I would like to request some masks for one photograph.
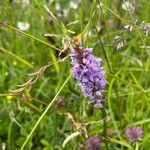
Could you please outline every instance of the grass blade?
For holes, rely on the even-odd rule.
[[[56,101],[57,97],[60,93],[66,84],[69,80],[72,74],[70,74],[63,84],[58,91],[55,96],[49,104],[45,110],[40,117],[36,123],[27,137],[25,141],[20,149],[21,150],[23,150],[25,146],[34,132],[37,127],[43,118],[46,114],[50,108],[54,103]]]

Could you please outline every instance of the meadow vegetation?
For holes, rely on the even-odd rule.
[[[0,3],[0,150],[85,150],[83,149],[92,150],[150,150],[150,47],[150,0],[132,0],[128,1],[122,0],[32,0],[1,0]],[[102,108],[96,108],[89,104],[89,97],[85,96],[73,74],[73,64],[70,57],[72,44],[78,44],[83,48],[93,48],[92,55],[101,59],[100,64],[104,71],[107,83],[102,93]]]

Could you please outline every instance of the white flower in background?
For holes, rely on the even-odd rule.
[[[122,48],[124,48],[122,47],[126,44],[126,40],[122,38],[118,35],[117,34],[114,38],[114,41],[113,41],[117,48],[117,50],[120,50]]]
[[[30,28],[30,24],[27,22],[23,22],[19,21],[18,23],[17,21],[17,26],[20,30],[25,31],[29,29]]]
[[[98,5],[97,3],[97,8],[100,9],[100,7],[103,7],[103,3],[101,1]]]
[[[6,150],[6,143],[3,142],[2,145],[2,150]]]
[[[68,13],[68,9],[64,9],[63,12],[63,16],[66,17],[67,17]]]
[[[75,9],[77,9],[78,8],[78,4],[76,2],[72,1],[70,1],[70,8]]]
[[[64,9],[59,11],[58,12],[58,16],[61,17],[67,17],[68,13],[68,9]]]
[[[15,3],[19,3],[20,4],[21,3],[23,7],[24,7],[30,4],[30,0],[14,0]]]
[[[29,5],[30,4],[30,0],[24,0],[22,1],[24,5]]]
[[[125,30],[129,31],[130,32],[134,31],[133,30],[133,25],[128,25],[130,24],[124,26]]]
[[[144,32],[146,35],[147,37],[150,33],[150,23],[148,23],[142,22],[140,25],[140,27]]]
[[[122,41],[120,41],[117,46],[117,50],[121,50],[119,49],[123,48],[124,44],[125,46],[126,41],[124,40]]]
[[[122,8],[123,9],[127,11],[131,8],[130,7],[131,3],[128,1],[124,1],[121,6]]]
[[[58,12],[61,8],[60,4],[58,3],[56,3],[55,8]]]
[[[106,9],[104,9],[104,6],[102,2],[101,1],[98,5],[97,3],[97,7],[96,5],[97,9],[99,9],[101,12],[101,9],[103,13],[106,13]]]

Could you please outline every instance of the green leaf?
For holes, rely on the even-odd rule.
[[[64,35],[68,34],[67,33],[67,29],[63,23],[62,21],[61,23],[61,27]]]

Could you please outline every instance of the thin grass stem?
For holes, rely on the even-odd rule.
[[[57,99],[58,96],[62,90],[69,80],[72,74],[72,72],[67,78],[56,94],[55,96],[49,104],[45,110],[40,117],[36,123],[33,127],[31,131],[27,137],[25,141],[21,147],[20,150],[23,150],[25,146],[33,134],[35,130],[46,114],[50,108],[54,103]]]

